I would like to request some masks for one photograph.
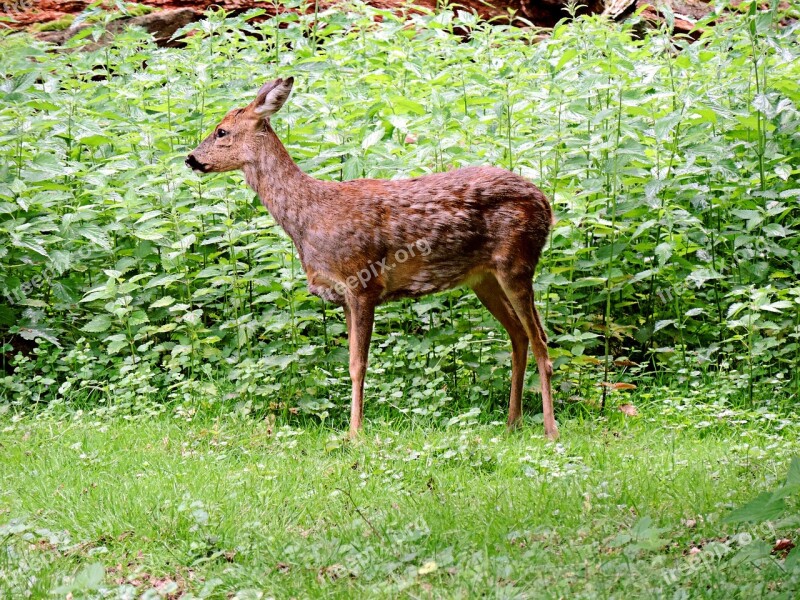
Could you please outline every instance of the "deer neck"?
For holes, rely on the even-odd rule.
[[[313,215],[313,207],[320,197],[322,183],[305,174],[292,159],[275,133],[267,122],[262,133],[258,135],[258,144],[254,161],[245,165],[244,172],[246,182],[258,195],[265,206],[279,225],[288,233],[297,246]]]

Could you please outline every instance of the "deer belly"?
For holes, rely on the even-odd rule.
[[[405,297],[417,297],[454,288],[463,285],[470,285],[473,281],[477,281],[481,278],[483,270],[465,256],[461,259],[452,259],[445,262],[432,263],[421,260],[412,260],[387,265],[384,282],[384,290],[382,296],[384,300]]]
[[[326,278],[308,273],[308,286],[309,292],[319,297],[328,302],[339,305],[345,305],[345,298],[337,289],[341,290],[341,286],[338,286]]]

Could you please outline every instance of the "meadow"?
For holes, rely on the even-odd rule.
[[[399,15],[351,2],[331,11],[285,12],[255,23],[259,10],[232,17],[212,10],[179,48],[158,48],[147,33],[130,29],[90,52],[79,49],[100,37],[101,18],[56,52],[27,35],[0,30],[0,487],[0,589],[9,597],[351,597],[792,597],[800,587],[800,475],[797,401],[800,394],[799,27],[752,4],[687,38],[595,17],[561,23],[544,38],[535,30],[485,23],[456,8]],[[203,176],[184,167],[184,158],[228,110],[247,104],[266,79],[295,76],[294,93],[272,124],[301,168],[318,178],[407,177],[474,164],[495,164],[528,176],[550,197],[558,218],[534,284],[550,341],[560,442],[544,442],[536,369],[528,369],[522,430],[506,434],[509,340],[469,290],[380,306],[367,377],[364,436],[345,442],[349,397],[346,336],[342,311],[309,294],[294,248],[238,174]]]

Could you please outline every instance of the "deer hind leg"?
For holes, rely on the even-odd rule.
[[[349,369],[352,385],[350,428],[349,432],[350,438],[355,438],[362,427],[363,409],[363,389],[368,360],[369,345],[373,328],[375,304],[366,300],[351,297],[345,307],[349,342]]]
[[[503,290],[494,275],[490,274],[471,287],[481,302],[506,330],[511,340],[512,350],[512,360],[511,387],[507,425],[510,430],[517,427],[521,421],[522,411],[522,393],[526,368],[528,359],[528,337],[522,325]]]
[[[508,298],[530,341],[537,364],[541,382],[545,436],[554,440],[559,436],[554,415],[551,384],[552,366],[549,356],[547,344],[547,339],[542,323],[535,305],[531,278],[532,274],[514,275],[502,273],[497,278],[503,290]]]

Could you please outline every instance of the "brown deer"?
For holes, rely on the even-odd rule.
[[[363,387],[376,306],[391,299],[420,296],[464,285],[471,287],[487,309],[506,328],[512,343],[512,368],[508,428],[516,427],[521,420],[522,394],[530,341],[541,379],[545,435],[554,440],[558,434],[552,403],[550,362],[544,328],[534,303],[532,278],[554,218],[548,201],[537,187],[515,173],[495,167],[471,167],[409,179],[397,180],[362,179],[340,182],[317,180],[299,170],[270,125],[270,117],[284,105],[294,85],[292,77],[265,83],[249,106],[231,111],[185,161],[188,166],[203,173],[243,170],[247,184],[258,194],[262,202],[295,243],[312,293],[344,307],[349,339],[349,370],[352,382],[350,434],[354,438],[362,427]]]

